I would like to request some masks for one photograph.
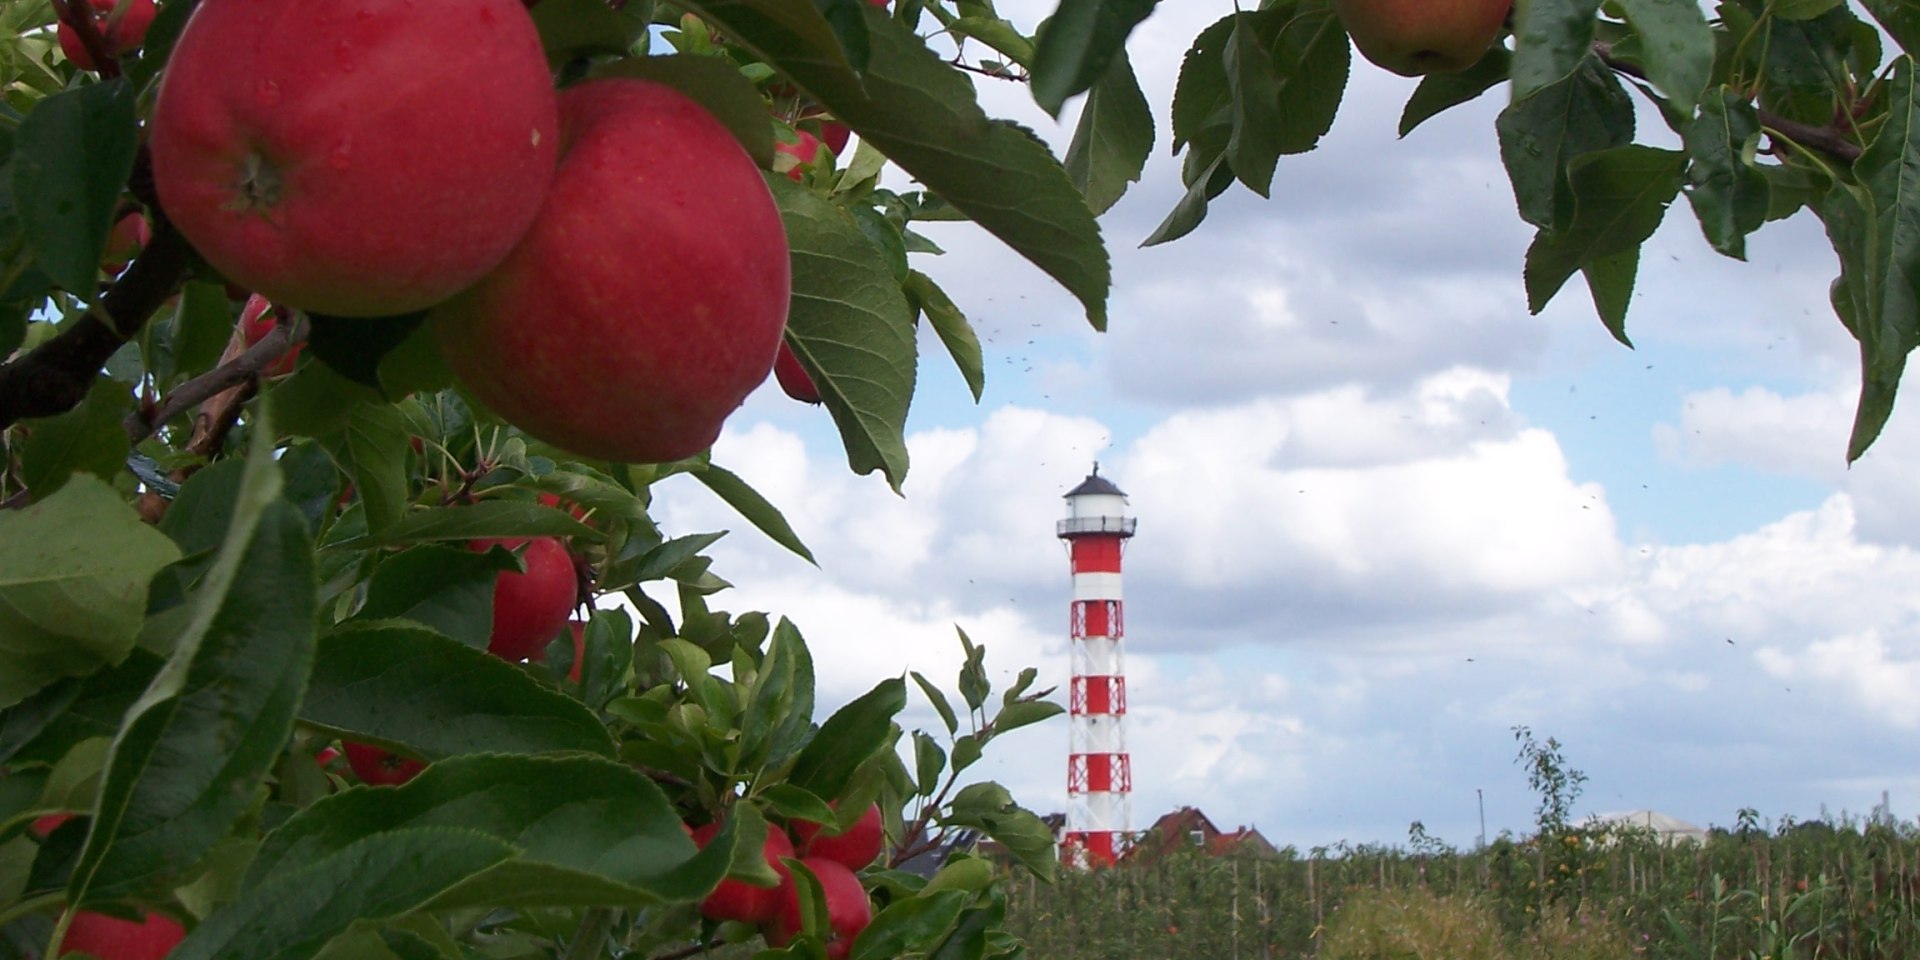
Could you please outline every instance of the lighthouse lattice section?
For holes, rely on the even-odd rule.
[[[1068,544],[1073,583],[1070,623],[1071,670],[1067,817],[1062,843],[1062,859],[1067,865],[1080,868],[1113,865],[1130,838],[1131,773],[1123,726],[1127,703],[1123,651],[1124,621],[1120,566],[1125,543],[1134,533],[1136,520],[1126,515],[1127,495],[1099,473],[1097,463],[1090,475],[1065,496],[1070,516],[1057,523],[1057,536]]]

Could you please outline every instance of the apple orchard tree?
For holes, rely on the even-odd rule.
[[[691,475],[776,543],[810,556],[778,510],[705,452],[725,418],[769,374],[836,422],[852,469],[902,486],[921,317],[979,397],[984,363],[965,312],[913,263],[938,252],[916,223],[972,220],[1059,282],[1103,328],[1110,269],[1096,220],[1140,175],[1155,138],[1153,113],[1124,52],[1153,0],[1063,0],[1043,28],[1006,21],[985,0],[688,0],[10,0],[0,11],[0,956],[243,958],[686,957],[725,943],[775,956],[988,958],[1023,953],[1001,929],[1009,872],[1054,870],[1049,830],[996,784],[962,776],[994,736],[1060,713],[1028,672],[996,693],[970,637],[955,696],[914,673],[816,718],[812,663],[797,624],[713,606],[727,583],[702,552],[718,534],[660,529],[648,515],[652,484]],[[1225,16],[1195,37],[1168,98],[1186,193],[1148,242],[1182,237],[1235,182],[1266,196],[1282,156],[1311,150],[1333,123],[1357,49],[1383,68],[1423,76],[1400,127],[1493,91],[1508,101],[1495,126],[1521,218],[1538,228],[1521,281],[1536,311],[1580,273],[1607,329],[1621,339],[1640,246],[1683,192],[1712,248],[1738,259],[1747,233],[1803,211],[1822,219],[1839,259],[1834,309],[1861,344],[1864,383],[1849,455],[1864,452],[1889,414],[1907,353],[1920,341],[1920,105],[1910,48],[1920,40],[1920,4],[1826,0],[1520,0],[1272,0]],[[974,82],[1023,82],[1050,113],[1087,93],[1065,158],[976,106]],[[951,850],[932,872],[898,869],[959,829],[981,830],[1005,855]],[[932,733],[897,726],[911,692],[940,719]]]

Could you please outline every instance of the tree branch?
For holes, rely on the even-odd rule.
[[[1858,159],[1862,152],[1861,146],[1847,139],[1843,130],[1834,126],[1815,126],[1792,120],[1764,109],[1758,109],[1758,118],[1763,127],[1784,137],[1797,146],[1814,150],[1850,164]],[[1644,81],[1648,79],[1642,67],[1614,58],[1612,44],[1597,41],[1592,48],[1597,57],[1612,71]]]
[[[117,56],[113,54],[99,29],[91,11],[91,4],[86,0],[49,0],[58,19],[72,30],[97,68],[96,72],[103,78],[111,78],[120,74]]]
[[[139,332],[148,318],[180,288],[190,269],[190,248],[182,236],[156,212],[152,240],[100,300],[68,328],[29,353],[0,365],[0,430],[22,419],[50,416],[69,411],[84,398],[108,357]]]
[[[310,324],[305,314],[296,312],[294,322],[279,325],[251,347],[244,347],[244,339],[236,340],[242,347],[213,369],[176,387],[150,412],[135,411],[126,417],[125,426],[132,441],[137,444],[151,435],[161,427],[190,408],[211,400],[231,388],[256,381],[264,369],[282,358],[298,343],[307,337]],[[194,451],[205,455],[212,451]]]

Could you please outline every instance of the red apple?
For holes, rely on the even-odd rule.
[[[342,755],[341,751],[331,746],[327,746],[314,754],[314,763],[323,769],[325,768]]]
[[[1377,65],[1405,77],[1463,70],[1480,60],[1498,36],[1511,6],[1511,0],[1333,0],[1334,10],[1362,55]]]
[[[110,54],[117,57],[138,49],[157,11],[154,0],[128,0],[124,10],[117,10],[115,0],[89,0],[96,29]],[[62,20],[56,31],[59,44],[66,58],[81,70],[94,71],[99,68],[72,26]]]
[[[353,741],[343,741],[342,746],[350,768],[363,783],[375,786],[404,784],[419,774],[427,766],[423,761],[403,757],[378,747]]]
[[[884,845],[884,830],[880,808],[875,803],[843,832],[828,832],[830,826],[807,820],[794,820],[791,825],[795,846],[802,857],[830,859],[856,870],[866,867],[881,853]]]
[[[586,624],[580,621],[569,621],[569,630],[574,650],[574,656],[568,677],[570,682],[579,683],[581,678],[582,663],[584,658],[585,650],[584,629]]]
[[[277,327],[277,311],[269,301],[257,294],[249,297],[243,308],[240,318],[241,331],[247,345],[252,347]],[[279,359],[270,364],[262,370],[262,376],[270,378],[292,374],[296,368],[298,355],[305,345],[297,342]]]
[[[493,625],[487,650],[508,661],[525,661],[541,653],[549,642],[560,633],[576,603],[578,585],[572,559],[558,538],[484,540],[470,541],[469,548],[482,553],[496,544],[514,550],[525,544],[521,557],[526,572],[501,571],[496,580],[493,605]]]
[[[850,139],[852,130],[846,124],[835,121],[820,121],[820,138],[832,153],[837,157],[843,152]]]
[[[447,361],[466,387],[499,415],[530,434],[581,456],[625,462],[664,462],[694,455],[714,442],[726,417],[767,377],[783,330],[790,293],[789,257],[780,215],[757,166],[718,120],[685,95],[658,83],[607,77],[572,86],[560,98],[566,152],[545,207],[518,247],[486,279],[434,310],[428,318]]]
[[[871,904],[856,874],[841,862],[809,856],[801,861],[819,880],[826,903],[829,929],[824,932],[828,957],[844,960],[857,937],[872,920]],[[776,915],[766,935],[769,945],[778,947],[786,944],[803,929],[798,893],[790,882],[782,887]]]
[[[117,274],[124,269],[134,256],[147,245],[151,237],[151,231],[146,217],[139,212],[127,214],[116,221],[110,230],[102,256],[103,265],[110,273]]]
[[[805,130],[795,130],[796,141],[792,143],[775,140],[775,172],[784,172],[789,178],[797,182],[802,181],[807,173],[817,162],[819,150],[823,145],[820,139]],[[782,156],[791,158],[790,162],[781,160]]]
[[[283,305],[318,313],[363,316],[423,310],[471,284],[500,262],[532,221],[552,180],[558,145],[556,95],[537,31],[520,0],[360,0],[350,3],[257,0],[199,4],[170,56],[150,125],[153,174],[167,214],[201,255],[225,276]]]
[[[537,502],[547,507],[566,510],[576,519],[584,522],[587,518],[587,510],[578,504],[568,501],[564,501],[559,495],[548,492],[540,492],[537,496]]]
[[[767,863],[782,879],[778,887],[760,887],[735,879],[723,880],[701,904],[701,915],[717,921],[735,920],[750,923],[766,923],[776,919],[781,897],[792,890],[791,872],[780,859],[795,855],[791,844],[783,831],[769,827],[763,847],[763,855]],[[716,821],[692,830],[691,837],[702,850],[722,828],[722,822]]]
[[[791,398],[808,404],[820,404],[821,396],[816,384],[788,345],[782,340],[775,360],[774,371],[778,383]]]
[[[73,814],[59,813],[36,818],[30,825],[30,831],[41,838],[48,836],[71,818]]]
[[[186,932],[180,923],[159,912],[148,913],[141,921],[129,921],[88,910],[79,910],[72,917],[59,954],[87,953],[103,960],[162,960],[185,938]]]

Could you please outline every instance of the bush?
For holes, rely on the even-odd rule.
[[[1498,960],[1506,956],[1500,926],[1491,909],[1473,897],[1440,897],[1425,888],[1383,891],[1358,891],[1343,903],[1328,924],[1318,956],[1322,960]]]

